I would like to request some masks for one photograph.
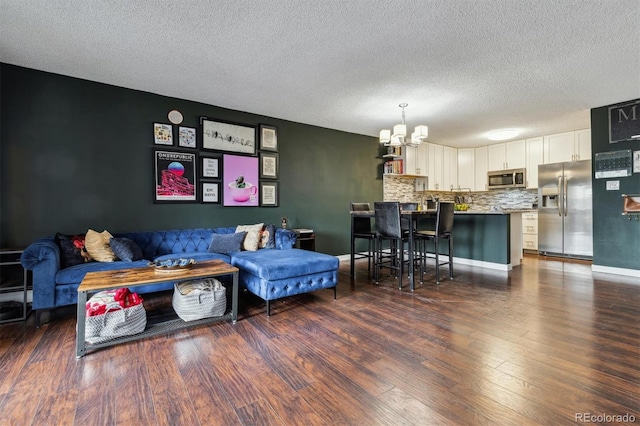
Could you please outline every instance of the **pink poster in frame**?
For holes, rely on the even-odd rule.
[[[224,155],[223,156],[223,206],[259,206],[259,187],[258,182],[259,166],[259,159],[256,157],[233,155]]]

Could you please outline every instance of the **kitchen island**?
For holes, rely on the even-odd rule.
[[[454,263],[463,264],[505,271],[509,271],[515,266],[520,265],[522,254],[522,220],[520,211],[469,211],[456,211],[453,228],[454,244]]]

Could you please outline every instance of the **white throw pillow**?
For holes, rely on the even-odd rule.
[[[260,241],[261,233],[264,223],[261,223],[253,225],[238,225],[236,229],[236,233],[244,231],[247,232],[243,244],[243,249],[247,251],[258,251],[258,246]]]

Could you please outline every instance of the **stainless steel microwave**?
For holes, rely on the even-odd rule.
[[[510,170],[506,170],[492,171],[488,172],[488,189],[518,188],[526,188],[526,169],[512,169]]]

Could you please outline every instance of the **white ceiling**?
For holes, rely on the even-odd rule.
[[[523,130],[518,139],[590,127],[590,108],[640,98],[640,0],[209,0],[0,0],[0,61],[46,71],[354,133],[377,136],[380,129],[396,125],[402,116],[398,103],[407,102],[407,125],[429,124],[429,141],[456,147],[487,145],[484,134],[492,129],[510,127]]]

